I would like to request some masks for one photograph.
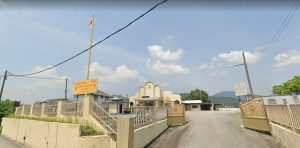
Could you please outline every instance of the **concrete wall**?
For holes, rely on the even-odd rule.
[[[109,148],[110,146],[110,139],[109,137],[105,135],[100,135],[102,136],[97,136],[79,137],[78,142],[78,148]]]
[[[134,148],[142,148],[148,144],[163,132],[168,127],[167,124],[167,120],[163,120],[156,123],[151,124],[138,129],[135,129],[134,132]]]
[[[111,144],[110,139],[107,135],[98,136],[80,137],[79,124],[73,124],[52,122],[48,122],[31,120],[23,119],[7,118],[3,118],[2,123],[2,136],[4,136],[22,144],[28,147],[39,148],[69,148],[109,148]]]
[[[219,111],[229,111],[240,112],[240,108],[218,108]]]
[[[271,132],[272,136],[278,140],[284,147],[291,148],[299,148],[300,146],[300,134],[295,133],[290,130],[276,124],[272,123],[270,123],[271,128]]]
[[[118,107],[117,103],[109,103],[109,107],[108,107],[109,109],[109,113],[118,113]]]

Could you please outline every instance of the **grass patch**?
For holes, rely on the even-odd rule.
[[[80,135],[83,136],[89,136],[100,135],[104,135],[104,132],[103,131],[99,131],[90,126],[91,125],[85,124],[87,125],[80,125]]]
[[[49,117],[37,117],[23,116],[12,114],[11,114],[7,117],[10,118],[23,119],[34,120],[39,121],[52,122],[67,123],[74,124],[78,124],[80,123],[78,119],[70,118],[65,118]]]

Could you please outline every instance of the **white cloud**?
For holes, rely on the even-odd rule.
[[[242,54],[243,51],[231,51],[227,53],[220,53],[218,56],[218,58],[223,60],[227,62],[240,63],[244,62],[243,61]],[[261,56],[262,58],[262,53],[258,52],[250,52],[246,51],[244,52],[247,63],[251,64],[255,63],[260,60]]]
[[[128,68],[126,65],[121,65],[115,68],[117,69],[113,70],[111,68],[107,67],[105,67],[97,63],[93,63],[91,66],[91,76],[96,77],[98,77],[101,82],[114,83],[128,82],[137,81],[145,81],[145,78],[141,76],[137,70]]]
[[[183,66],[172,63],[167,64],[165,63],[161,63],[160,61],[156,61],[156,63],[152,65],[152,69],[160,73],[160,74],[167,75],[179,75],[186,74],[190,72],[189,68],[183,67]]]
[[[160,46],[156,45],[151,45],[153,46],[148,46],[148,50],[151,56],[152,57],[159,60],[164,61],[178,61],[180,59],[184,52],[182,49],[178,49],[175,51],[167,50]]]
[[[96,73],[101,74],[108,75],[106,74],[111,74],[113,72],[112,69],[111,69],[107,67],[101,66],[100,64],[96,63],[92,63],[90,67],[90,72],[96,74]]]
[[[274,57],[275,63],[274,62],[273,67],[278,68],[282,68],[294,65],[300,65],[300,51],[293,50],[285,53],[278,54],[278,55]]]
[[[214,57],[211,59],[211,63],[209,63],[201,64],[199,67],[200,70],[209,69],[211,70],[217,67],[220,67],[221,65],[220,61],[219,63],[220,60],[218,58]]]
[[[199,65],[199,69],[202,70],[207,69],[211,70],[222,67],[222,63],[227,62],[238,64],[243,63],[243,59],[242,54],[243,51],[232,51],[225,53],[221,53],[216,57],[214,57],[212,58],[210,63],[206,63]],[[263,54],[259,52],[252,52],[244,51],[245,57],[248,64],[252,64],[255,63],[260,60]]]
[[[146,62],[145,63],[151,67],[151,69],[157,72],[162,75],[182,75],[186,74],[190,72],[189,68],[185,67],[175,63],[177,61],[181,58],[184,52],[182,49],[177,49],[176,51],[166,50],[162,47],[157,45],[151,45],[153,46],[148,46],[148,51],[150,54],[151,58],[147,58]]]

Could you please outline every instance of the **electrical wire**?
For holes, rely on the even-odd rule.
[[[282,33],[285,29],[286,27],[289,23],[295,14],[299,6],[298,0],[295,0],[295,2],[293,6],[286,17],[285,18],[284,20],[273,36],[272,38],[267,45],[265,49],[270,49],[277,40],[278,40]]]
[[[20,78],[25,78],[38,79],[53,80],[66,80],[67,79],[69,82],[74,83],[76,83],[74,81],[69,78],[64,78],[54,77],[41,77],[27,76],[22,76],[22,77],[11,75],[7,75],[10,76]]]
[[[27,76],[17,77],[19,76],[9,75],[11,76],[19,78],[26,78],[39,79],[43,79],[56,80],[64,80],[67,78],[50,77],[39,77]]]
[[[10,74],[17,77],[21,77],[33,75],[44,72],[59,66],[69,61],[86,52],[90,49],[94,47],[108,39],[118,33],[125,29],[131,25],[135,22],[140,19],[153,10],[157,7],[168,1],[169,0],[165,0],[163,1],[158,3],[152,7],[147,11],[130,22],[126,25],[117,30],[104,38],[98,42],[94,44],[90,47],[84,50],[69,58],[63,61],[58,63],[53,66],[46,68],[42,70],[31,73],[25,74],[14,74],[9,72],[9,74]]]

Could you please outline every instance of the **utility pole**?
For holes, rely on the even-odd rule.
[[[244,52],[242,52],[243,57],[243,61],[244,63],[243,64],[245,68],[247,79],[249,87],[250,93],[251,96],[254,97],[254,95],[251,82],[249,74],[247,65],[245,57]]]
[[[4,89],[5,82],[7,78],[7,70],[6,70],[4,75],[3,78],[1,89],[0,96],[0,102],[2,98],[3,89]]]
[[[90,68],[91,56],[92,44],[92,40],[94,28],[94,14],[93,16],[90,23],[91,32],[90,37],[90,45],[89,52],[88,61],[87,74],[86,79],[89,80],[89,74]]]
[[[68,78],[65,78],[65,99],[67,99],[67,94],[68,82]]]

